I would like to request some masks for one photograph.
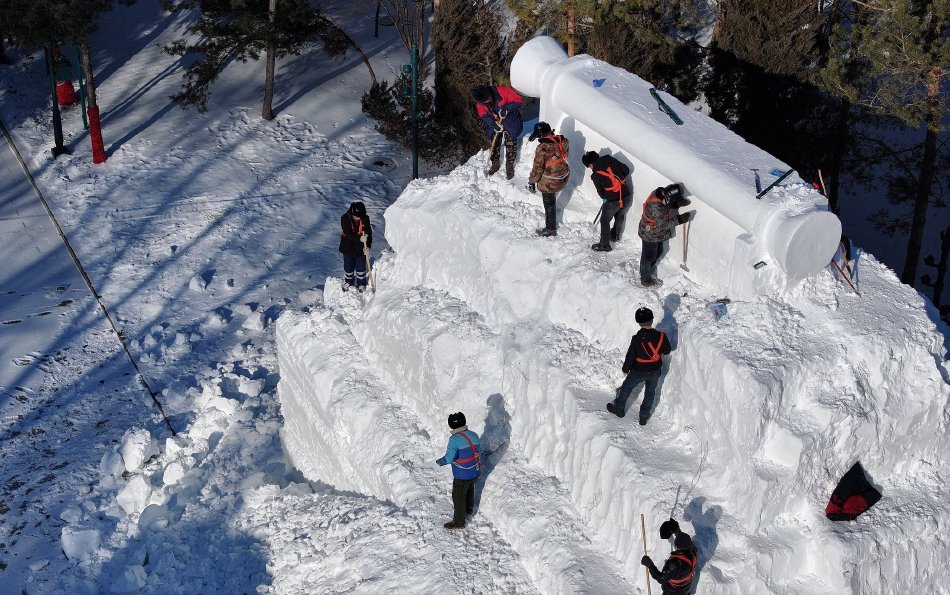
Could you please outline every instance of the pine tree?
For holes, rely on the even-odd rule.
[[[903,283],[916,284],[924,230],[927,222],[927,211],[937,192],[946,181],[937,178],[938,164],[941,160],[939,137],[948,113],[947,81],[950,71],[950,0],[865,0],[852,5],[848,21],[837,28],[829,62],[822,78],[828,86],[834,88],[851,103],[885,117],[897,119],[909,127],[924,129],[924,138],[914,153],[917,157],[916,172],[907,167],[903,176],[895,181],[895,187],[913,202],[914,208],[907,226],[909,230],[908,245],[901,277]]]
[[[305,0],[282,0],[272,15],[269,0],[163,0],[165,10],[176,11],[198,10],[200,14],[186,31],[190,38],[176,41],[164,48],[169,54],[180,56],[198,56],[186,69],[182,90],[171,98],[184,108],[194,107],[200,112],[206,112],[211,95],[211,86],[226,66],[235,61],[243,63],[259,60],[270,46],[274,60],[291,55],[298,55],[307,45],[321,40],[328,55],[337,56],[344,54],[349,39]],[[266,91],[263,114],[268,115]]]
[[[55,41],[63,41],[79,47],[87,97],[87,114],[89,119],[90,135],[94,163],[104,163],[106,159],[99,114],[91,54],[87,37],[98,29],[98,18],[101,13],[112,10],[114,0],[46,0],[42,2],[31,0],[6,0],[0,7],[0,22],[7,26],[13,40],[20,45],[31,47],[45,46]],[[135,0],[120,0],[118,4],[129,5],[134,4]]]
[[[841,112],[840,104],[829,100],[828,95],[808,81],[821,59],[823,17],[811,0],[721,0],[718,4],[718,13],[709,60],[710,71],[704,83],[704,91],[712,116],[752,143],[763,148],[794,167],[806,177],[816,178],[818,169],[830,159],[829,154],[835,146],[834,137]]]
[[[436,9],[431,34],[431,41],[435,56],[435,106],[437,120],[455,129],[457,137],[461,143],[460,151],[467,157],[475,153],[484,145],[485,134],[482,123],[477,117],[471,93],[476,85],[500,82],[505,74],[505,40],[500,35],[501,24],[496,5],[477,1],[441,3]]]
[[[388,139],[410,149],[412,145],[412,124],[411,97],[412,79],[410,74],[401,73],[392,84],[385,81],[374,83],[361,99],[362,111],[375,120],[375,128]],[[434,95],[431,89],[425,88],[422,82],[429,75],[424,67],[418,75],[417,100],[417,115],[419,155],[426,161],[437,164],[459,163],[462,158],[459,149],[459,143],[454,128],[439,123],[435,117]]]
[[[621,2],[606,2],[598,4],[593,15],[592,23],[584,39],[585,49],[591,55],[635,74],[674,95],[685,103],[691,101],[699,95],[700,68],[706,51],[695,40],[701,24],[691,4],[656,0],[632,0]]]

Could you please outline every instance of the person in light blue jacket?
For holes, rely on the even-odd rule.
[[[452,499],[454,506],[454,515],[453,520],[444,524],[445,529],[460,529],[465,527],[465,520],[466,514],[472,514],[474,507],[474,487],[480,475],[481,463],[479,448],[479,436],[467,428],[464,413],[459,412],[448,415],[448,424],[452,433],[449,439],[445,455],[436,461],[440,466],[451,464],[453,475]]]

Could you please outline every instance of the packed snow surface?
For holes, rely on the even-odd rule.
[[[703,547],[700,593],[947,592],[937,577],[948,554],[940,533],[946,525],[946,356],[921,299],[867,253],[858,258],[859,298],[824,271],[783,297],[746,299],[702,280],[719,266],[691,254],[689,277],[679,272],[676,243],[663,261],[664,293],[645,292],[631,285],[639,247],[632,234],[610,255],[591,255],[590,196],[572,191],[559,237],[545,242],[531,235],[541,216],[540,198],[523,192],[527,163],[523,158],[513,183],[478,175],[484,155],[446,177],[413,184],[385,220],[382,214],[408,184],[410,156],[381,137],[360,113],[359,100],[371,78],[356,54],[329,61],[318,46],[278,62],[275,121],[259,119],[264,64],[230,64],[217,82],[207,115],[178,109],[168,98],[179,90],[184,64],[159,48],[179,38],[191,16],[164,13],[156,0],[142,0],[104,14],[90,39],[109,161],[94,166],[77,107],[63,108],[63,137],[72,154],[51,158],[49,87],[41,52],[6,48],[15,64],[0,66],[0,117],[94,286],[89,290],[8,146],[0,144],[0,555],[0,593],[644,593],[637,516],[646,514],[650,554],[661,561],[669,547],[656,541],[657,524],[673,511]],[[605,415],[601,409],[620,380],[619,365],[639,303],[652,306],[676,345],[656,413],[646,429]],[[445,414],[461,408],[492,451],[476,514],[464,532],[448,533],[450,471],[433,463],[446,446]],[[342,294],[337,286],[339,217],[356,198],[364,201],[373,220],[380,286],[376,295]],[[325,2],[331,16],[362,46],[379,77],[391,79],[409,59],[392,26],[374,36],[372,5]],[[820,513],[834,483],[859,458],[884,492],[884,500],[855,523],[832,525]],[[707,300],[725,295],[735,298],[718,324],[706,313]],[[161,416],[143,381],[155,391],[169,422]],[[126,354],[100,303],[125,337]],[[803,191],[794,179],[782,193]]]
[[[642,589],[640,513],[647,515],[649,553],[662,561],[670,548],[655,537],[660,522],[673,512],[700,546],[699,591],[706,593],[892,592],[913,585],[928,593],[944,589],[934,570],[950,553],[937,528],[948,522],[947,489],[935,473],[950,464],[950,442],[946,429],[948,388],[942,341],[919,296],[867,253],[859,256],[860,297],[824,270],[784,296],[732,301],[718,321],[707,306],[714,296],[667,258],[661,264],[659,292],[637,286],[638,241],[628,238],[608,255],[589,251],[592,232],[585,224],[565,224],[556,238],[538,238],[533,230],[541,212],[538,198],[520,190],[523,165],[513,183],[483,175],[478,156],[446,177],[413,182],[386,213],[386,237],[393,250],[379,261],[377,293],[342,292],[336,279],[328,279],[322,302],[305,313],[284,312],[277,325],[285,447],[304,476],[389,502],[410,514],[428,514],[434,527],[451,517],[450,473],[434,464],[448,436],[447,414],[461,409],[493,455],[480,487],[478,511],[463,533],[443,537],[470,544],[487,530],[510,546],[540,592],[635,592]],[[639,427],[633,414],[620,420],[603,409],[622,379],[619,367],[634,328],[633,310],[650,306],[675,349],[665,365],[658,405],[648,426]],[[855,523],[831,523],[822,511],[838,478],[859,459],[885,498]]]

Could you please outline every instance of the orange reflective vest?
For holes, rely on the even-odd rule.
[[[545,137],[553,142],[557,149],[557,157],[546,161],[545,163],[545,167],[553,166],[565,162],[567,158],[567,154],[563,146],[564,137],[560,135],[550,135]]]
[[[643,219],[647,222],[646,227],[650,229],[654,229],[658,226],[656,220],[648,216],[646,213],[647,204],[652,203],[663,203],[663,201],[651,193],[650,195],[643,204],[642,215]],[[669,220],[671,217],[670,211],[667,209],[667,219]]]
[[[648,356],[647,358],[636,357],[635,361],[639,363],[654,363],[661,360],[661,355],[660,351],[665,338],[665,333],[661,332],[659,340],[655,345],[647,341],[642,341],[641,346]]]
[[[473,461],[475,462],[475,469],[481,470],[480,456],[477,448],[468,436],[463,432],[459,432],[459,435],[467,441],[473,453],[473,456],[462,459],[456,459],[453,463],[467,463]]]
[[[622,192],[623,187],[626,180],[619,178],[612,170],[609,166],[604,170],[594,172],[604,176],[611,180],[612,184],[604,190],[611,192],[618,192],[620,209],[624,207]]]
[[[695,574],[696,556],[694,555],[690,558],[675,552],[671,554],[670,559],[678,559],[688,563],[690,570],[688,575],[680,579],[669,579],[668,582],[671,587],[682,588],[688,586],[691,582]]]

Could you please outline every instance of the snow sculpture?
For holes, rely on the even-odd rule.
[[[738,297],[783,291],[828,265],[840,239],[841,223],[829,210],[826,199],[793,174],[759,200],[753,170],[758,170],[764,188],[777,178],[770,175],[771,170],[789,171],[790,167],[729,131],[726,127],[663,93],[662,97],[685,122],[681,126],[659,109],[657,101],[650,94],[651,85],[637,76],[584,54],[568,58],[558,43],[550,37],[537,37],[522,45],[511,64],[511,83],[520,93],[541,99],[540,117],[571,140],[573,184],[581,184],[582,196],[575,194],[566,210],[582,211],[588,220],[596,210],[596,196],[579,158],[586,151],[609,152],[632,165],[635,204],[630,212],[627,237],[632,238],[642,202],[655,187],[678,181],[685,186],[698,216],[689,226],[687,262],[692,275],[705,284]],[[682,258],[683,227],[679,228],[667,258]]]

